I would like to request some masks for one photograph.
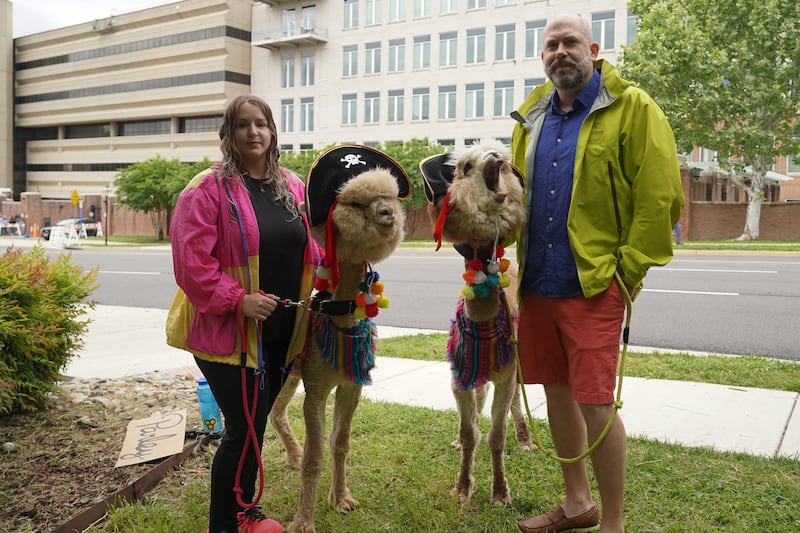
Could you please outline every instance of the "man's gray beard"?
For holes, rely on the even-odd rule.
[[[548,73],[548,76],[556,87],[559,89],[565,89],[567,90],[576,88],[581,86],[586,78],[588,71],[586,64],[582,62],[578,62],[571,73],[564,76],[554,76]]]

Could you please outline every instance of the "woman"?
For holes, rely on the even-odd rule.
[[[180,290],[168,317],[168,340],[192,352],[224,415],[225,430],[212,464],[209,533],[236,532],[272,533],[284,529],[278,522],[264,517],[252,504],[259,499],[254,487],[259,476],[261,446],[269,412],[281,386],[287,363],[303,352],[307,333],[307,316],[303,309],[279,305],[279,298],[297,300],[309,296],[320,251],[308,232],[308,222],[302,208],[304,184],[294,173],[280,166],[277,133],[271,110],[262,99],[249,95],[235,98],[226,109],[220,131],[222,162],[192,178],[178,199],[170,229],[175,277]],[[246,327],[246,347],[241,345],[241,331]],[[257,436],[257,451],[252,444]]]

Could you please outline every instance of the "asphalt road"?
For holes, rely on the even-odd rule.
[[[678,249],[672,262],[667,267],[651,269],[642,292],[633,305],[630,344],[637,346],[730,354],[754,354],[785,359],[800,360],[800,253],[737,252],[697,252]],[[392,301],[389,309],[382,310],[377,319],[378,325],[446,330],[454,310],[457,295],[462,286],[463,262],[450,247],[445,246],[436,253],[433,248],[400,248],[386,261],[374,266],[386,287],[384,295]],[[72,252],[72,261],[88,268],[99,268],[99,287],[92,297],[100,304],[168,309],[176,288],[173,277],[170,250],[166,247],[123,248],[110,246],[97,248],[87,246]],[[48,252],[56,255],[61,250],[50,248]]]

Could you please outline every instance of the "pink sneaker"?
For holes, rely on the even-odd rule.
[[[258,508],[249,508],[251,509],[237,513],[238,527],[238,533],[279,533],[284,531],[284,527],[275,520],[265,517]]]

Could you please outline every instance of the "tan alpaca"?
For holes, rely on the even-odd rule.
[[[368,382],[373,359],[361,357],[374,346],[375,331],[371,321],[363,319],[364,307],[336,315],[311,312],[312,327],[308,353],[304,360],[295,361],[292,371],[272,409],[269,420],[284,442],[289,462],[301,465],[301,491],[299,503],[294,519],[287,529],[291,532],[315,532],[314,507],[323,463],[326,426],[325,405],[331,391],[336,388],[334,409],[329,445],[332,461],[332,479],[328,499],[331,506],[345,513],[360,505],[346,486],[345,462],[348,451],[353,416],[360,399],[362,385],[334,370],[329,360],[337,357],[322,350],[330,336],[352,333],[353,345],[362,349],[353,356],[362,382]],[[387,159],[392,168],[376,167],[351,177],[329,180],[328,172],[339,172],[330,166],[344,160],[341,155],[366,154],[373,158],[372,164],[381,163],[383,154],[369,148],[349,145],[335,148],[322,155],[311,171],[308,182],[307,204],[310,212],[312,237],[325,248],[327,258],[335,254],[338,268],[338,281],[329,299],[348,307],[344,302],[355,302],[360,291],[359,286],[372,271],[370,265],[386,259],[402,240],[405,217],[398,199],[406,197],[410,190],[409,180],[400,166]],[[286,408],[294,394],[302,375],[305,392],[303,411],[306,430],[305,446],[302,451],[288,424]],[[326,244],[326,231],[335,231],[335,245]],[[328,210],[335,196],[336,203],[328,218]],[[336,185],[337,180],[345,182],[339,189]],[[359,167],[351,166],[349,170],[360,171]],[[315,178],[323,185],[315,185]],[[319,190],[332,187],[332,191]]]
[[[452,242],[465,258],[465,271],[470,280],[478,281],[493,273],[506,287],[505,293],[500,285],[478,283],[465,287],[459,300],[459,313],[451,328],[448,350],[453,376],[452,388],[460,417],[458,437],[451,445],[462,450],[461,466],[453,491],[462,503],[470,499],[474,486],[473,472],[475,452],[480,436],[477,426],[487,393],[488,381],[494,384],[490,429],[488,439],[493,471],[492,504],[510,505],[511,499],[505,474],[504,455],[509,409],[514,421],[517,439],[525,451],[534,450],[520,404],[516,375],[517,364],[511,341],[516,297],[514,288],[515,272],[499,257],[492,258],[507,240],[511,239],[524,221],[522,177],[509,162],[509,151],[497,141],[482,141],[455,155],[446,154],[426,159],[420,165],[426,184],[426,193],[436,220],[435,239]],[[481,274],[470,268],[470,260],[477,260]],[[481,353],[473,354],[475,345],[481,346]],[[506,292],[511,313],[506,308]],[[474,370],[483,367],[483,374]]]

